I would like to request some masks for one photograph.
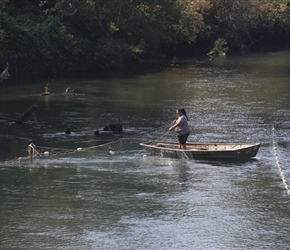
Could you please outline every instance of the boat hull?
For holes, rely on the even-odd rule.
[[[235,160],[242,161],[247,160],[256,156],[260,147],[260,143],[245,143],[247,144],[239,143],[229,143],[231,144],[222,143],[218,144],[214,143],[203,143],[199,144],[195,143],[187,143],[187,149],[178,149],[178,144],[174,143],[164,142],[150,142],[148,143],[141,143],[140,145],[146,148],[146,150],[152,154],[157,155],[164,157],[177,158],[195,159],[216,160]]]

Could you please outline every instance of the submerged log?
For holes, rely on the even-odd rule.
[[[32,116],[36,121],[35,112],[38,108],[36,105],[34,105],[31,107],[22,114],[20,116],[18,119],[14,119],[9,117],[1,116],[0,115],[0,120],[4,120],[9,122],[13,122],[17,124],[21,124],[30,116]]]
[[[67,127],[66,132],[65,130],[65,134],[69,135],[70,133],[71,135],[71,131],[70,127]]]
[[[35,117],[34,114],[34,112],[39,108],[35,105],[34,105],[31,107],[22,114],[15,122],[15,123],[20,124],[21,124],[31,115]]]
[[[6,63],[6,67],[2,73],[0,75],[0,82],[2,82],[7,79],[10,75],[8,69],[9,71],[9,65],[7,61]]]
[[[96,137],[105,138],[111,138],[115,135],[114,134],[113,132],[108,130],[109,131],[100,130],[96,130],[95,129],[94,134]]]
[[[10,117],[0,116],[0,120],[3,120],[11,122],[16,122],[16,119],[8,118]]]
[[[106,125],[103,129],[94,131],[95,136],[98,137],[111,137],[115,135],[113,134],[120,134],[124,131],[123,130],[122,124],[108,124],[110,125]]]
[[[122,124],[109,124],[109,125],[104,127],[103,130],[104,131],[112,131],[114,133],[122,133],[123,131]]]

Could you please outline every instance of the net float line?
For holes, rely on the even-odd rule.
[[[145,140],[156,139],[162,137],[163,139],[169,136],[168,129],[169,125],[163,125],[163,126],[140,133],[127,136],[129,137],[120,138],[101,144],[93,146],[85,147],[80,147],[71,149],[65,148],[48,147],[37,145],[30,143],[27,148],[28,154],[24,156],[20,156],[14,159],[6,161],[0,162],[0,166],[14,166],[20,165],[31,162],[37,159],[43,159],[66,158],[83,158],[87,159],[90,158],[107,157],[127,155],[140,155],[145,150],[139,144]]]
[[[275,129],[273,125],[272,130],[273,146],[274,155],[276,164],[279,171],[280,175],[284,188],[285,188],[289,198],[290,198],[290,190],[286,179],[282,168],[281,163],[279,159],[277,148],[276,139]]]

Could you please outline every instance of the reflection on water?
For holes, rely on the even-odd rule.
[[[192,161],[153,157],[145,153],[119,156],[115,155],[75,159],[63,157],[0,168],[1,249],[287,249],[289,245],[289,197],[281,176],[281,169],[286,182],[290,182],[289,161],[290,93],[289,52],[218,58],[214,61],[189,61],[174,69],[166,68],[158,72],[134,76],[124,79],[111,79],[87,81],[63,81],[50,85],[51,92],[60,93],[68,86],[84,94],[77,96],[54,95],[45,97],[38,96],[43,86],[38,90],[38,85],[27,86],[16,92],[6,86],[0,94],[0,114],[16,116],[37,101],[39,108],[37,115],[38,124],[17,125],[0,123],[1,160],[11,159],[26,154],[27,143],[30,139],[37,145],[62,148],[73,148],[97,145],[103,142],[94,136],[94,131],[110,123],[122,123],[124,128],[123,139],[136,134],[148,138],[176,140],[175,135],[167,131],[167,127],[175,118],[174,108],[185,107],[194,131],[188,140],[204,142],[250,141],[263,143],[256,158],[245,163]],[[151,132],[163,126],[165,131],[160,134],[160,138]],[[63,134],[68,125],[72,128],[72,135]],[[275,150],[279,158],[280,170],[274,154]],[[273,138],[272,125],[276,130]],[[119,136],[107,139],[118,140]]]

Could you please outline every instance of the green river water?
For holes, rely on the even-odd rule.
[[[206,57],[182,61],[175,67],[155,65],[145,72],[121,77],[91,78],[56,80],[50,83],[51,96],[40,96],[46,83],[12,84],[3,84],[0,89],[0,115],[16,118],[30,106],[37,104],[37,123],[30,119],[23,125],[0,122],[0,162],[8,161],[27,154],[27,145],[31,140],[36,145],[57,148],[70,148],[86,147],[101,144],[113,138],[96,138],[94,131],[110,123],[122,123],[124,131],[122,135],[117,135],[112,139],[128,138],[135,134],[145,141],[153,135],[156,139],[176,139],[174,134],[167,131],[171,122],[175,119],[175,108],[186,107],[193,131],[188,141],[209,142],[260,142],[261,146],[256,158],[243,163],[198,161],[145,156],[144,150],[132,156],[126,149],[122,156],[92,157],[88,159],[55,158],[34,163],[17,163],[10,165],[0,165],[0,250],[25,249],[76,249],[181,249],[288,249],[290,245],[290,197],[288,187],[290,180],[290,51],[256,54],[234,55],[220,58],[210,61]],[[68,86],[79,94],[72,96],[58,95]],[[72,132],[69,136],[63,133],[69,125]]]

